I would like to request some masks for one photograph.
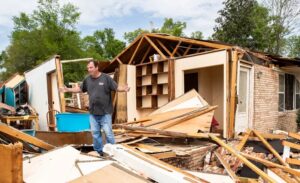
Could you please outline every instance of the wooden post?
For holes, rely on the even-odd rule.
[[[169,60],[168,61],[168,84],[169,82],[168,91],[168,100],[171,101],[175,99],[175,72],[174,74],[175,66],[174,61],[175,60],[171,59]]]
[[[115,123],[123,123],[127,122],[127,93],[125,92],[116,92],[116,100],[117,98],[116,107],[116,112],[115,110],[116,116]],[[127,65],[123,64],[122,64],[120,65],[119,66],[119,71],[118,84],[119,86],[123,86],[127,84]]]
[[[57,82],[58,88],[60,88],[64,87],[63,75],[62,70],[62,66],[60,60],[60,56],[56,56],[55,59],[56,68]],[[65,99],[64,94],[63,92],[59,92],[60,106],[60,112],[65,112]]]
[[[4,145],[0,144],[0,160],[1,164],[0,169],[0,182],[7,183],[23,183],[23,155],[22,153],[23,147],[22,143],[19,142],[15,144]]]
[[[234,133],[234,128],[236,109],[236,101],[237,87],[237,83],[238,59],[238,54],[236,50],[232,50],[231,52],[232,56],[231,69],[230,76],[231,74],[230,87],[230,105],[229,118],[228,133],[228,137],[231,138],[233,137]]]
[[[274,154],[274,155],[283,165],[288,166],[288,165],[282,158],[274,148],[263,138],[265,137],[262,137],[258,131],[254,130],[253,131],[253,132],[262,142],[268,149],[270,152]]]
[[[229,146],[220,139],[217,137],[213,135],[209,134],[209,137],[227,150],[234,155],[245,164],[251,169],[263,178],[265,181],[275,183],[276,181],[270,177],[264,172],[258,168],[258,167],[253,164],[243,156],[237,151]]]

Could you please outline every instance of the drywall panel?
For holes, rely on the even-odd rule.
[[[48,111],[48,101],[47,80],[47,73],[48,73],[55,70],[56,69],[55,64],[55,58],[51,58],[51,59],[47,61],[30,71],[24,73],[25,77],[26,80],[29,87],[29,104],[33,107],[35,108],[39,115],[39,122],[40,130],[48,130],[47,122],[46,118],[46,114]],[[55,83],[53,87],[58,86]],[[58,99],[55,103],[59,103]],[[60,110],[59,108],[56,110]]]
[[[198,72],[198,90],[200,95],[211,105],[218,105],[214,115],[216,119],[220,124],[219,128],[223,129],[226,125],[225,121],[226,117],[226,77],[225,66],[228,58],[226,50],[222,50],[224,51],[215,52],[197,56],[175,60],[175,96],[178,97],[184,93],[184,74],[187,73]]]
[[[227,58],[227,54],[226,50],[222,50],[224,51],[215,52],[202,55],[185,58],[175,60],[175,96],[177,97],[183,94],[184,92],[184,71],[194,69],[207,67],[219,65],[224,65],[226,62]]]
[[[136,108],[137,108],[136,103],[136,67],[131,65],[127,65],[127,83],[130,88],[129,92],[127,92],[127,117],[128,121],[132,121],[138,116]]]

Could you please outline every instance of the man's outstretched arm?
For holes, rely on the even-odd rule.
[[[78,86],[71,88],[67,88],[66,86],[64,87],[59,88],[59,89],[60,92],[69,93],[67,92],[72,93],[81,93],[82,91],[80,87]]]

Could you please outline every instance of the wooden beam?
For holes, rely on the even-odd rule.
[[[2,124],[0,122],[0,132],[1,132],[12,137],[17,139],[28,143],[46,150],[50,150],[55,148],[55,146],[49,144],[36,138],[31,136],[16,129],[12,127],[6,126],[8,125]]]
[[[149,37],[145,36],[145,38],[149,43],[159,54],[162,58],[162,59],[166,59],[167,57],[159,50],[161,49],[158,49],[156,45],[153,43]]]
[[[162,39],[176,41],[180,41],[191,44],[205,46],[218,49],[220,48],[223,49],[228,49],[232,48],[232,46],[228,46],[223,44],[217,43],[208,42],[197,40],[185,38],[173,36],[169,35],[167,36],[156,34],[151,34],[147,33],[149,34],[145,34],[149,37],[161,38]]]
[[[117,61],[117,57],[118,58],[126,52],[127,52],[129,48],[131,48],[135,43],[136,45],[137,40],[138,42],[140,38],[141,39],[144,35],[143,33],[141,34],[136,38],[135,39],[135,40],[131,42],[129,46],[128,46],[120,53],[111,61],[111,65],[112,63]]]
[[[243,148],[247,141],[249,137],[252,133],[252,130],[248,129],[247,130],[239,144],[237,145],[236,149],[239,151],[241,151],[242,147]]]
[[[141,61],[141,64],[144,63],[144,62],[152,47],[150,46],[149,46],[144,54],[144,55]]]
[[[60,57],[58,56],[56,56],[55,59],[56,70],[57,80],[57,87],[59,88],[63,88],[64,86],[63,75],[62,70],[62,66],[60,61]],[[60,105],[60,112],[65,112],[65,100],[64,93],[59,91],[59,97],[60,101],[59,99]]]
[[[179,41],[172,53],[171,56],[172,58],[176,52],[177,54],[177,51],[179,47],[182,42],[183,41]]]
[[[289,183],[297,183],[298,181],[290,177],[284,172],[280,169],[276,168],[271,168],[269,169],[275,173],[275,174],[286,182]]]
[[[119,64],[123,64],[123,63],[117,56],[116,60],[117,60]]]
[[[186,55],[191,48],[192,46],[192,45],[191,43],[185,51],[183,55],[184,57]]]
[[[230,90],[230,106],[229,117],[228,132],[227,137],[232,138],[234,134],[234,128],[236,109],[236,105],[237,79],[237,75],[238,57],[237,52],[236,50],[232,50],[231,52],[232,56],[231,69],[230,75],[231,73]]]
[[[253,131],[254,135],[258,137],[261,141],[267,148],[273,155],[274,153],[274,155],[283,165],[288,166],[288,165],[282,158],[274,148],[266,141],[264,137],[262,137],[258,131],[254,130]]]
[[[294,149],[300,150],[300,144],[293,143],[288,141],[283,141],[282,144],[283,146],[287,146]]]
[[[1,164],[0,169],[0,182],[7,183],[22,183],[23,181],[23,156],[22,152],[23,148],[22,144],[19,141],[18,143],[6,145],[0,144],[0,160]]]
[[[230,166],[217,151],[214,151],[214,153],[218,159],[225,169],[228,174],[233,180],[234,182],[238,182],[240,181],[238,177],[235,173],[230,167]]]
[[[300,166],[300,160],[296,159],[288,158],[286,160],[287,163]],[[300,175],[299,174],[299,176],[300,176]]]
[[[160,40],[157,39],[157,41],[162,48],[169,54],[170,57],[172,54],[163,44]]]
[[[168,101],[171,101],[175,99],[175,61],[172,59],[168,61],[168,85],[169,83],[168,90]]]
[[[290,137],[294,138],[298,140],[300,140],[300,134],[296,133],[289,132],[288,135]]]
[[[252,170],[258,174],[263,179],[268,182],[270,182],[275,183],[276,181],[270,177],[264,172],[258,168],[258,167],[253,164],[247,159],[239,153],[234,149],[229,146],[220,139],[217,137],[213,135],[209,134],[209,137],[227,150],[234,155],[245,164]]]
[[[183,174],[187,177],[190,182],[202,182],[206,183],[207,181],[198,177],[183,170],[179,168],[173,166],[158,159],[135,149],[134,148],[129,146],[129,145],[122,144],[122,146],[130,150],[125,151],[127,152],[134,155],[139,158],[147,162],[150,162],[156,166],[160,167],[169,171],[174,172],[172,171],[178,172]]]
[[[197,111],[190,115],[185,116],[174,121],[173,122],[159,128],[162,129],[166,129],[181,123],[188,120],[196,117],[207,113],[211,111],[216,109],[217,107],[218,106],[214,106],[201,110]]]
[[[116,124],[113,126],[120,128],[127,129],[125,130],[139,131],[143,131],[152,133],[156,134],[169,136],[173,137],[190,138],[208,138],[208,134],[210,133],[195,133],[193,134],[189,133],[185,133],[170,131],[155,129],[148,128],[142,127],[133,127],[124,125]]]
[[[143,40],[143,37],[142,37],[139,42],[133,54],[132,55],[130,60],[128,64],[130,65],[132,62],[137,52],[138,51]]]
[[[257,157],[241,152],[240,154],[246,158],[250,160],[252,160],[260,163],[263,164],[268,167],[272,167],[279,168],[283,170],[284,170],[284,171],[296,176],[300,176],[300,171],[294,169],[281,165],[277,164],[267,160]]]

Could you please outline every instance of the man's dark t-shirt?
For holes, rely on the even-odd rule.
[[[86,77],[83,81],[81,88],[82,92],[87,92],[89,96],[89,110],[91,114],[97,115],[112,114],[113,110],[112,103],[111,95],[111,91],[116,91],[118,86],[116,82],[108,75],[104,73],[100,73],[102,74],[97,78],[93,78],[90,76]]]

